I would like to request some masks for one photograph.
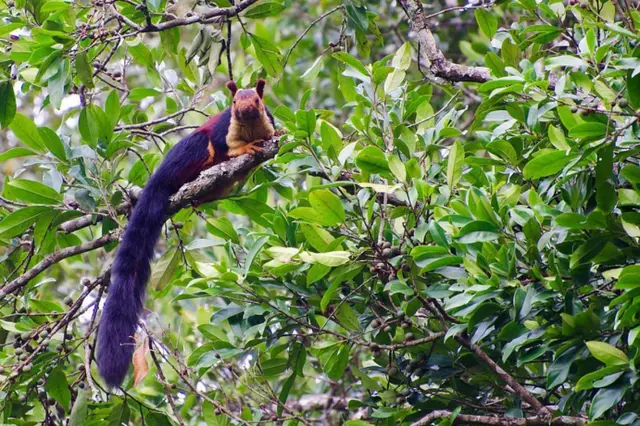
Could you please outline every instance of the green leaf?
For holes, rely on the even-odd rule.
[[[297,129],[303,132],[308,136],[310,136],[314,134],[316,126],[316,114],[314,110],[310,110],[306,111],[304,110],[300,110],[296,112],[296,121]]]
[[[517,84],[521,84],[525,81],[522,77],[512,76],[507,77],[503,77],[486,82],[481,85],[478,90],[481,92],[488,92],[499,88],[508,87]]]
[[[48,395],[61,405],[65,411],[69,411],[71,400],[71,392],[70,392],[66,376],[61,368],[56,368],[48,374],[44,387],[47,391]]]
[[[78,126],[83,139],[87,144],[93,148],[97,147],[99,141],[106,143],[110,142],[113,132],[113,126],[103,110],[93,104],[81,110]]]
[[[334,239],[332,235],[327,231],[322,228],[302,223],[300,229],[305,238],[306,242],[317,251],[322,252],[326,251],[328,246]]]
[[[204,401],[202,405],[202,410],[204,418],[206,422],[207,426],[227,426],[230,424],[227,415],[223,413],[216,414],[216,410],[212,403],[208,401]],[[170,423],[166,426],[172,426],[174,423]],[[220,4],[220,1],[216,1],[216,3]]]
[[[462,175],[462,169],[464,162],[465,153],[464,148],[459,141],[455,141],[452,145],[449,151],[449,155],[447,161],[447,183],[450,190],[451,191],[459,181]]]
[[[531,180],[538,179],[558,173],[575,158],[575,154],[568,154],[564,151],[552,151],[535,157],[526,164],[523,170],[524,177]]]
[[[323,67],[323,57],[319,56],[307,70],[300,77],[302,80],[310,82],[315,80]]]
[[[116,126],[119,120],[121,111],[120,104],[120,100],[117,91],[113,90],[108,96],[105,105],[105,111],[110,123],[112,127]]]
[[[30,148],[41,153],[45,151],[45,147],[37,127],[34,122],[25,116],[19,113],[17,113],[9,126],[17,138]]]
[[[151,287],[157,291],[161,291],[173,280],[175,272],[180,264],[181,258],[182,260],[180,249],[172,248],[163,256],[161,260],[157,262],[153,265],[153,269],[150,280]]]
[[[337,279],[333,281],[333,282],[322,297],[320,305],[322,312],[325,312],[327,307],[329,304],[335,292],[342,283],[340,280]]]
[[[113,406],[107,420],[108,422],[108,426],[120,426],[123,424],[128,424],[129,420],[130,412],[129,405],[124,401]]]
[[[82,84],[89,88],[94,88],[93,77],[93,70],[89,62],[86,52],[81,52],[76,55],[75,62],[76,72]]]
[[[142,100],[148,97],[155,97],[163,94],[157,90],[152,88],[136,87],[131,90],[127,98],[131,101],[137,102]]]
[[[151,52],[147,46],[141,41],[134,44],[130,44],[128,47],[128,50],[135,60],[139,63],[150,69],[154,69],[154,63],[153,56]]]
[[[297,207],[289,212],[287,215],[295,219],[299,219],[305,221],[326,226],[332,226],[333,222],[328,221],[314,209],[310,207]]]
[[[574,347],[569,349],[556,358],[554,362],[550,366],[547,372],[547,388],[551,389],[564,383],[568,376],[572,364],[580,351],[579,347]]]
[[[263,66],[268,75],[276,77],[282,73],[282,65],[280,59],[280,53],[277,47],[269,41],[251,34],[250,38],[253,46],[256,58]]]
[[[0,154],[0,161],[3,162],[15,158],[37,155],[37,153],[30,149],[21,147],[17,147],[15,148],[11,148],[7,150]]]
[[[342,135],[340,131],[335,127],[326,121],[322,121],[320,127],[320,134],[324,149],[328,151],[331,147],[337,155],[342,148]]]
[[[252,245],[245,259],[244,272],[245,277],[249,272],[254,259],[261,250],[266,243],[268,242],[269,238],[268,236],[264,236],[257,239]]]
[[[315,263],[307,272],[307,281],[306,279],[307,287],[325,277],[331,270],[330,266],[323,265],[322,263]]]
[[[12,200],[38,204],[51,204],[53,205],[62,203],[62,195],[50,187],[38,181],[22,179],[14,179],[14,180],[6,182],[3,193],[8,199]]]
[[[627,386],[620,384],[613,387],[600,389],[596,394],[591,404],[589,412],[589,419],[592,421],[600,417],[608,410],[619,403],[622,399],[627,390]]]
[[[570,130],[578,124],[578,122],[571,110],[569,106],[562,105],[564,106],[558,106],[557,109],[558,115],[564,127],[568,130]]]
[[[507,39],[503,41],[501,48],[501,55],[506,65],[516,67],[521,59],[522,54],[520,49],[518,45],[511,42],[511,39],[507,38]]]
[[[370,75],[366,67],[357,59],[348,53],[343,51],[342,51],[331,54],[333,55],[331,56],[351,67],[359,73],[365,77]]]
[[[457,241],[464,244],[470,244],[478,242],[493,241],[500,237],[500,231],[496,226],[489,222],[483,221],[472,221],[465,225],[460,231],[457,238]]]
[[[634,76],[632,71],[629,71],[627,75],[627,98],[629,103],[632,107],[636,109],[640,109],[640,72]]]
[[[0,84],[0,128],[3,129],[7,128],[13,120],[16,114],[16,102],[12,81],[2,81]]]
[[[342,377],[347,366],[349,362],[350,349],[349,345],[344,344],[341,348],[336,355],[334,355],[326,365],[327,375],[330,379],[334,380],[338,380]]]
[[[567,150],[571,147],[567,143],[564,133],[559,129],[553,125],[549,125],[548,130],[548,136],[550,140],[554,147],[559,150]]]
[[[281,11],[285,9],[284,5],[277,2],[267,2],[258,4],[251,8],[246,11],[243,16],[250,19],[260,19],[272,16],[278,15]]]
[[[308,252],[304,252],[300,253],[300,258],[304,261],[308,263],[319,263],[326,266],[332,267],[339,266],[348,262],[350,257],[350,252],[342,251],[333,251],[329,252],[319,253]]]
[[[81,426],[85,425],[88,413],[88,402],[85,388],[78,388],[77,395],[70,414],[69,419],[68,426]]]
[[[578,247],[572,255],[570,259],[570,268],[574,269],[577,266],[587,263],[596,256],[600,253],[607,243],[607,239],[602,237],[595,237],[590,239],[586,242]]]
[[[46,147],[48,151],[52,153],[55,157],[63,161],[67,160],[65,148],[62,142],[57,134],[52,130],[47,127],[39,127],[38,130],[41,139],[43,143]]]
[[[399,88],[402,84],[407,73],[403,70],[394,69],[387,77],[384,84],[384,89],[385,93],[389,93]]]
[[[296,116],[291,109],[284,105],[279,105],[273,112],[274,116],[282,121],[289,122],[295,122],[296,120]]]
[[[482,32],[490,39],[494,36],[497,31],[498,27],[498,19],[497,15],[484,8],[479,8],[475,10],[475,17]]]
[[[586,344],[589,350],[594,357],[608,366],[623,365],[629,365],[629,360],[625,353],[611,345],[607,343],[598,341],[588,341]]]
[[[586,66],[586,63],[580,58],[574,56],[566,55],[562,55],[549,58],[545,60],[545,66],[549,69],[557,67],[563,67],[578,68]]]
[[[604,377],[618,373],[624,370],[624,366],[620,365],[613,365],[615,366],[606,367],[585,375],[580,378],[576,385],[575,391],[577,392],[594,388],[594,382],[598,381]]]
[[[281,404],[279,404],[277,411],[277,416],[281,416],[288,398],[291,389],[295,381],[296,373],[294,372],[284,383],[280,392],[278,398]]]
[[[414,294],[414,290],[406,284],[397,280],[392,282],[391,282],[388,289],[390,295],[401,294],[411,296]]]
[[[389,165],[385,156],[382,150],[375,146],[368,146],[359,152],[355,159],[355,164],[362,170],[374,174],[380,174],[389,172]]]
[[[369,28],[369,21],[366,8],[358,3],[358,5],[354,4],[354,1],[350,0],[345,0],[344,2],[347,19],[351,27],[359,30],[365,33]]]
[[[401,70],[406,70],[410,67],[411,63],[411,46],[409,42],[405,42],[395,54],[392,60],[392,67]]]
[[[279,375],[286,371],[288,367],[289,361],[285,358],[275,358],[261,362],[262,371],[265,377],[274,377]]]
[[[360,329],[358,319],[355,313],[351,307],[346,303],[342,303],[339,307],[336,312],[336,317],[340,322],[342,326],[349,330],[354,331],[359,331]]]
[[[405,164],[401,161],[399,157],[395,155],[392,155],[389,160],[389,168],[394,175],[401,181],[406,181],[407,175]]]
[[[229,219],[225,215],[217,218],[211,218],[207,219],[207,230],[212,234],[227,241],[230,241],[235,243],[239,243],[239,237],[233,225]]]
[[[569,136],[573,138],[581,139],[586,140],[594,140],[602,138],[606,135],[607,129],[607,125],[597,122],[585,122],[577,125],[569,130]]]
[[[51,211],[50,208],[42,206],[30,206],[32,207],[27,207],[14,211],[0,221],[0,238],[11,238],[20,235],[25,231],[44,213]]]
[[[323,222],[330,226],[334,226],[342,224],[345,220],[346,216],[345,211],[340,198],[332,193],[330,190],[324,189],[311,192],[309,196],[309,202],[315,211],[324,217]]]
[[[505,76],[505,65],[503,61],[495,53],[491,52],[487,52],[484,58],[484,62],[485,66],[491,70],[495,76],[499,78]]]

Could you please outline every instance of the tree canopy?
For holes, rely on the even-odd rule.
[[[454,424],[596,426],[640,425],[640,265],[640,4],[634,0],[473,0],[469,1],[261,0],[4,0],[0,5],[0,177],[0,423],[8,425],[450,425]],[[122,388],[108,392],[98,375],[94,355],[101,308],[109,288],[110,266],[133,204],[166,151],[231,101],[223,83],[233,78],[241,88],[253,86],[259,77],[267,80],[265,100],[285,135],[268,142],[260,155],[239,157],[207,171],[172,197],[171,213],[158,244],[130,375]],[[192,206],[200,196],[242,175],[247,177],[227,198]]]

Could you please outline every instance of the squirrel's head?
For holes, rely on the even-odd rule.
[[[261,77],[257,82],[255,88],[249,89],[239,89],[234,81],[229,81],[226,85],[233,95],[233,101],[231,109],[234,118],[241,121],[256,120],[262,117],[265,113],[265,107],[263,101],[265,82]]]

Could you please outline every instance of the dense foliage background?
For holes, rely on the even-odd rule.
[[[425,425],[429,424],[558,425],[640,425],[640,388],[637,383],[640,354],[640,179],[640,6],[636,0],[536,0],[458,1],[272,0],[214,1],[118,0],[3,0],[0,7],[0,127],[2,192],[0,204],[0,423],[8,425],[254,425]],[[133,199],[170,146],[230,102],[223,85],[231,76],[245,88],[262,76],[268,80],[267,103],[286,132],[277,155],[265,163],[230,198],[176,212],[161,236],[131,376],[122,389],[108,394],[96,372],[93,354],[101,303],[108,289],[110,264]]]

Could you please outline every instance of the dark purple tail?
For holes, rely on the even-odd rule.
[[[229,127],[230,113],[227,109],[210,120],[209,128],[199,129],[176,144],[166,155],[162,163],[146,185],[130,219],[112,267],[111,280],[99,327],[97,361],[100,374],[110,388],[116,387],[121,384],[127,374],[135,347],[134,335],[138,324],[138,319],[144,305],[145,287],[150,275],[150,262],[153,256],[154,248],[166,219],[170,196],[176,192],[184,183],[194,180],[212,158],[209,149],[210,137],[220,139],[217,143],[226,146],[225,138]]]
[[[159,175],[154,175],[144,189],[131,217],[115,259],[112,269],[111,280],[99,327],[97,361],[100,374],[110,388],[120,386],[126,375],[135,349],[134,335],[137,329],[138,319],[143,307],[146,284],[150,275],[150,262],[154,253],[154,248],[165,221],[170,197],[175,190],[172,185],[167,185]]]

